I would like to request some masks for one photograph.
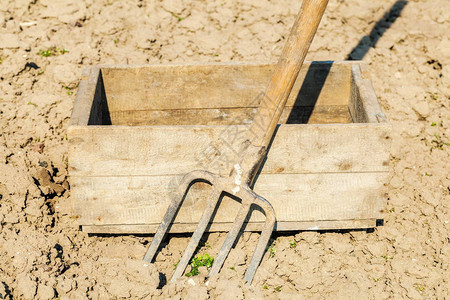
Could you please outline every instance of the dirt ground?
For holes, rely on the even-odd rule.
[[[189,239],[185,236],[174,236],[158,256],[155,264],[145,265],[141,260],[151,237],[121,236],[90,236],[77,230],[76,220],[70,218],[70,190],[67,175],[67,143],[66,131],[82,69],[90,65],[123,63],[134,64],[178,62],[251,61],[275,61],[280,53],[289,29],[300,6],[300,1],[235,0],[195,1],[41,0],[0,0],[0,299],[105,299],[109,298],[202,299],[258,299],[262,298],[305,299],[337,298],[342,299],[446,299],[450,293],[450,247],[449,243],[450,169],[450,43],[449,39],[450,1],[387,1],[331,0],[308,56],[307,60],[328,60],[361,59],[369,64],[375,89],[382,107],[393,126],[391,158],[392,177],[387,186],[385,224],[373,231],[327,232],[303,232],[274,236],[272,250],[267,252],[251,287],[244,286],[243,275],[259,233],[245,233],[227,260],[218,279],[205,286],[205,270],[200,267],[200,275],[190,278],[184,277],[174,284],[165,284]],[[200,252],[215,255],[225,234],[210,234]]]

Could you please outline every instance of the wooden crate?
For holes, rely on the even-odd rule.
[[[223,150],[232,161],[234,144],[248,128],[274,67],[274,63],[221,63],[201,65],[102,66],[89,68],[83,74],[68,130],[70,143],[69,166],[73,212],[85,232],[96,233],[154,233],[169,204],[180,177],[191,170],[205,168],[216,173],[228,172],[232,168],[231,161],[210,161],[211,142],[218,137],[228,140],[231,146]],[[278,220],[276,227],[277,231],[366,228],[375,227],[377,219],[381,219],[384,205],[383,186],[387,181],[389,165],[390,126],[380,108],[365,66],[360,62],[307,62],[303,67],[293,89],[266,161],[258,177],[254,190],[272,203]],[[193,232],[203,211],[210,186],[200,183],[194,186],[186,198],[170,232]],[[225,197],[222,201],[209,231],[225,231],[229,229],[239,206],[236,201]],[[260,230],[264,217],[260,212],[255,211],[244,230]]]

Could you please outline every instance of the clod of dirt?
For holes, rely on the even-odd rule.
[[[421,120],[422,119],[426,119],[430,114],[430,109],[428,103],[424,100],[420,101],[420,100],[418,101],[414,101],[412,104],[412,109],[417,113]]]
[[[76,285],[74,280],[67,278],[65,278],[59,281],[58,279],[57,289],[59,292],[60,293],[69,293]]]
[[[40,168],[35,174],[33,178],[38,181],[39,185],[38,186],[42,193],[45,195],[57,194],[58,196],[62,194],[63,193],[65,189],[60,185],[53,182],[52,176],[48,170],[44,168]]]
[[[108,289],[108,292],[115,298],[127,298],[131,296],[130,291],[131,291],[131,287],[127,280],[123,278],[119,278],[112,280]]]
[[[16,295],[21,296],[25,299],[33,299],[36,293],[37,286],[35,281],[27,274],[23,273],[19,275],[18,276],[16,280],[16,287],[14,291]]]
[[[32,148],[32,150],[37,152],[41,154],[42,152],[43,154],[44,146],[45,148],[44,144],[40,143],[41,144],[35,144]]]
[[[37,295],[36,295],[38,299],[46,300],[48,299],[52,299],[55,297],[55,293],[53,287],[47,285],[41,284],[39,284],[37,291]]]

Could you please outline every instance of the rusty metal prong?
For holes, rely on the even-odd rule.
[[[252,203],[245,203],[247,204],[242,203],[231,229],[228,233],[222,246],[217,256],[209,273],[209,278],[216,276],[219,272],[232,247],[236,240],[239,234],[243,224],[248,214],[251,204]]]
[[[171,282],[175,282],[178,278],[182,276],[203,235],[210,221],[216,207],[220,199],[221,194],[222,190],[218,188],[212,182],[214,189],[209,198],[207,205],[197,226],[181,259],[177,266],[175,271],[171,278]]]
[[[159,247],[162,241],[166,235],[170,224],[173,222],[191,183],[197,180],[204,180],[212,184],[216,175],[206,171],[197,170],[186,174],[181,180],[178,190],[178,194],[171,202],[166,212],[162,221],[159,226],[145,255],[143,259],[145,261],[151,263],[154,258]]]
[[[253,196],[255,201],[254,204],[258,205],[263,211],[265,215],[266,219],[265,223],[260,236],[259,240],[252,257],[248,268],[244,277],[248,285],[250,285],[252,281],[258,267],[262,259],[274,228],[276,221],[275,212],[271,204],[267,200],[253,192],[252,190],[248,189],[248,190]]]
[[[209,273],[209,277],[211,278],[218,274],[223,264],[238,236],[242,228],[242,226],[253,204],[258,205],[264,212],[266,219],[264,227],[248,268],[245,275],[246,282],[250,285],[257,268],[261,261],[276,222],[274,210],[268,201],[256,194],[247,186],[245,186],[246,192],[243,193],[241,197],[242,203],[241,207],[236,217],[232,228],[228,234]]]

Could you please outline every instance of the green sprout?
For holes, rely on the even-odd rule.
[[[191,271],[185,275],[185,276],[189,277],[194,276],[199,274],[199,267],[206,266],[204,267],[211,268],[214,260],[211,256],[206,253],[202,255],[198,255],[192,259],[190,263],[191,267]]]
[[[416,284],[414,285],[416,289],[417,290],[420,292],[423,292],[425,290],[425,286],[423,285]]]
[[[275,286],[275,291],[280,292],[281,290],[281,286],[277,286],[276,288]]]
[[[385,259],[386,263],[388,260],[388,259],[392,259],[391,260],[395,257],[391,256],[393,257],[389,257],[385,254],[381,255],[381,257]]]
[[[289,242],[290,248],[295,248],[297,245],[296,241],[294,241],[290,240]]]
[[[65,49],[60,48],[52,47],[46,50],[39,50],[37,53],[37,55],[40,55],[44,57],[47,57],[61,55],[66,53],[70,51],[69,50],[64,48]]]
[[[183,18],[174,13],[171,13],[173,17],[177,18],[178,22],[179,21],[183,20]]]
[[[264,284],[263,289],[268,290],[269,288],[266,284],[265,286]]]
[[[73,93],[73,91],[70,91],[73,89],[68,86],[64,86],[64,90],[65,88],[67,90],[67,94],[70,95],[74,94]]]
[[[434,134],[435,139],[432,140],[431,143],[432,144],[430,148],[431,152],[434,149],[444,150],[444,145],[446,146],[450,146],[450,143],[448,142],[444,142],[439,134]]]
[[[273,246],[269,248],[269,253],[270,253],[269,257],[272,258],[274,257],[276,252],[276,248]]]

